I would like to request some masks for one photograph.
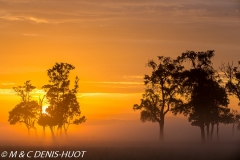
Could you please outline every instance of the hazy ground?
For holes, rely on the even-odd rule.
[[[148,123],[141,123],[139,121],[125,121],[127,122],[113,120],[109,121],[95,121],[90,121],[83,127],[78,130],[70,130],[68,139],[64,136],[58,137],[55,143],[52,139],[50,132],[47,132],[47,137],[43,139],[42,128],[39,128],[38,137],[35,137],[33,130],[29,139],[24,127],[21,133],[17,127],[18,126],[12,126],[12,132],[0,132],[0,159],[10,159],[1,157],[1,154],[6,150],[8,154],[12,151],[23,151],[26,153],[30,151],[87,151],[82,158],[51,158],[54,159],[75,159],[98,160],[162,160],[240,160],[240,132],[236,130],[233,135],[232,130],[232,125],[220,125],[220,129],[219,133],[220,139],[217,141],[216,130],[213,135],[213,140],[211,143],[207,142],[203,145],[200,141],[200,131],[199,127],[194,127],[190,125],[186,119],[178,119],[168,118],[165,134],[165,142],[160,144],[158,141],[158,127],[156,124]],[[4,127],[0,127],[0,131],[6,131]],[[48,159],[46,158],[31,158],[34,159]],[[20,159],[19,157],[17,158],[10,158],[13,159]],[[29,159],[25,157],[24,159]]]
[[[154,142],[95,142],[75,142],[72,144],[62,144],[58,143],[53,145],[54,144],[41,144],[41,142],[37,142],[34,144],[25,144],[23,147],[23,144],[14,145],[13,143],[2,142],[0,146],[0,153],[7,150],[9,154],[11,150],[12,151],[25,151],[25,153],[29,151],[87,151],[82,158],[51,158],[54,159],[78,159],[95,160],[99,159],[108,160],[122,160],[131,159],[142,160],[144,159],[149,160],[153,159],[166,160],[186,160],[190,159],[197,160],[240,160],[240,142],[217,142],[207,143],[203,144],[199,142],[165,142],[161,144]],[[37,159],[46,159],[44,158],[34,158]],[[3,159],[9,159],[0,157]]]

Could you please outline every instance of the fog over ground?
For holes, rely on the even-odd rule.
[[[82,126],[74,127],[70,128],[68,140],[63,133],[62,138],[56,139],[61,143],[62,140],[64,143],[69,142],[70,144],[77,145],[82,142],[97,142],[95,143],[102,142],[129,142],[127,143],[136,142],[158,142],[159,134],[159,127],[157,123],[143,123],[138,120],[118,120],[114,119],[110,120],[88,120],[88,123],[82,124]],[[195,126],[191,126],[191,125],[186,118],[170,117],[166,118],[164,134],[165,138],[165,142],[200,142],[200,128]],[[38,127],[38,137],[37,139],[33,130],[31,130],[31,134],[30,139],[28,138],[27,129],[23,126],[10,126],[6,123],[1,125],[0,130],[4,130],[4,132],[0,132],[1,142],[9,142],[17,144],[18,143],[34,141],[40,141],[45,142],[51,144],[51,134],[49,129],[47,127],[47,138],[43,140],[42,128]],[[232,124],[227,125],[221,124],[219,126],[219,142],[232,142],[240,140],[240,131],[235,130],[233,134],[232,130]],[[216,125],[213,135],[213,142],[217,142],[216,129]],[[19,127],[23,128],[19,131]]]

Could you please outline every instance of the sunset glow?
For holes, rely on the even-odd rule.
[[[214,68],[210,77],[215,78],[218,72],[222,77],[212,83],[226,87],[225,83],[229,81],[219,67],[223,64],[232,64],[237,67],[240,57],[240,0],[190,0],[173,0],[169,1],[163,0],[10,0],[0,0],[0,132],[0,144],[9,142],[23,144],[22,140],[31,140],[39,142],[44,146],[48,143],[55,145],[58,140],[61,147],[68,141],[81,147],[82,142],[90,143],[107,142],[158,142],[160,121],[164,122],[164,130],[161,134],[165,142],[198,142],[200,135],[199,122],[191,119],[189,114],[192,109],[181,108],[174,113],[171,107],[196,106],[214,95],[203,96],[195,103],[183,104],[191,98],[190,91],[183,94],[179,88],[186,87],[181,82],[186,81],[186,77],[172,83],[174,90],[167,89],[173,81],[169,80],[167,85],[160,85],[160,78],[153,79],[155,73],[163,74],[167,71],[155,72],[162,65],[150,66],[151,59],[158,63],[161,56],[175,58],[171,63],[175,63],[178,56],[179,63],[175,66],[182,64],[187,70],[196,64],[181,57],[182,53],[189,51],[203,52],[213,50],[214,54],[209,65]],[[223,141],[239,142],[240,132],[231,129],[234,124],[231,117],[223,118],[202,123],[201,131],[209,135],[213,126],[213,142],[218,142],[219,137]],[[224,103],[215,105],[219,107],[223,106],[240,113],[239,97],[231,93],[231,89],[218,87],[226,94]],[[176,92],[176,97],[170,95],[168,100],[154,99],[151,94],[159,91],[159,95],[165,95]],[[151,109],[162,104],[168,107],[167,112],[148,111],[145,107],[149,105]],[[167,90],[166,92],[161,92],[150,85],[151,79]],[[22,87],[28,80],[31,84],[30,89]],[[219,108],[219,112],[211,112],[215,117],[222,115]],[[147,96],[152,97],[153,105],[148,101]],[[189,79],[188,85],[198,83]],[[27,113],[31,117],[29,118],[19,116]],[[46,112],[47,107],[51,106],[51,113]],[[207,92],[201,90],[209,87],[199,87],[203,94]],[[168,72],[173,77],[177,75],[172,74],[174,69]],[[42,115],[39,111],[42,104]],[[201,120],[207,118],[199,116]],[[167,119],[163,121],[162,115]],[[182,101],[178,97],[184,97]],[[156,112],[161,116],[155,116]],[[179,68],[179,73],[183,71]],[[219,126],[219,135],[217,130]]]
[[[48,106],[43,106],[42,108],[42,112],[43,114],[47,114],[46,108],[47,110]]]

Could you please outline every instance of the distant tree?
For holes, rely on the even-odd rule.
[[[9,113],[9,117],[8,121],[9,121],[11,125],[15,125],[17,123],[24,123],[26,126],[28,130],[29,136],[30,134],[30,129],[34,129],[37,134],[36,130],[35,123],[38,117],[39,113],[39,106],[37,102],[32,100],[31,99],[31,93],[34,88],[35,90],[35,87],[31,85],[30,81],[26,81],[24,84],[24,86],[20,86],[16,87],[13,88],[17,95],[19,95],[21,98],[21,102],[14,107]]]
[[[183,105],[176,106],[173,110],[174,114],[181,113],[187,115],[189,120],[193,126],[197,126],[200,127],[201,133],[201,137],[202,141],[205,141],[205,127],[206,125],[208,139],[210,135],[209,132],[209,125],[212,124],[212,131],[213,133],[214,124],[217,124],[217,128],[220,122],[227,122],[225,115],[228,115],[229,109],[225,109],[228,105],[229,101],[225,90],[220,84],[221,80],[218,75],[216,71],[213,69],[211,59],[214,55],[214,50],[210,50],[206,52],[200,52],[188,51],[179,56],[178,60],[182,62],[187,61],[191,61],[191,68],[185,70],[182,74],[184,81],[182,86],[185,93],[185,99],[188,101]]]
[[[230,108],[228,108],[224,106],[219,106],[218,109],[218,115],[216,117],[212,117],[212,121],[211,124],[212,122],[214,126],[214,122],[217,126],[217,140],[219,140],[219,124],[221,123],[225,124],[229,124],[232,123],[233,115],[230,111]],[[212,134],[211,137],[212,139]]]
[[[85,116],[79,116],[81,115],[80,106],[77,100],[78,82],[79,80],[77,76],[75,79],[74,89],[70,89],[70,88],[69,72],[75,68],[73,65],[66,63],[56,63],[53,67],[53,68],[48,70],[48,75],[50,84],[45,85],[44,84],[43,89],[47,90],[46,97],[50,105],[49,106],[46,110],[50,117],[55,119],[57,122],[58,129],[60,132],[60,136],[62,133],[62,129],[64,129],[66,137],[67,135],[67,131],[69,127],[70,124],[75,124],[77,125],[85,122],[86,121]]]
[[[240,67],[240,61],[239,61],[237,66],[233,66],[233,62],[232,64],[228,63],[227,65],[223,63],[222,64],[220,67],[220,70],[223,72],[224,76],[223,78],[227,78],[226,88],[229,94],[232,95],[236,96],[239,100],[240,102],[240,69],[239,71]]]
[[[146,89],[140,104],[135,104],[133,107],[134,110],[141,110],[141,116],[140,118],[142,122],[150,121],[154,123],[157,122],[160,128],[159,139],[161,142],[164,138],[164,127],[165,115],[170,111],[172,107],[183,102],[177,96],[180,92],[179,87],[180,89],[180,73],[183,68],[179,62],[168,57],[158,56],[159,64],[152,60],[148,62],[148,66],[152,68],[152,75],[145,75],[144,80]]]
[[[240,131],[240,123],[238,123],[237,128],[238,131]],[[239,118],[240,118],[240,117],[239,116]]]
[[[31,84],[29,80],[25,82],[24,85],[24,86],[13,87],[14,92],[19,96],[21,97],[21,101],[24,102],[29,102],[31,99],[31,93],[36,87]]]
[[[232,127],[232,135],[234,135],[235,125],[235,124],[239,124],[240,122],[240,113],[239,115],[237,110],[232,110],[231,115],[232,113],[232,117],[231,122],[233,126]]]
[[[240,107],[240,61],[238,61],[238,65],[236,66],[233,65],[233,61],[231,64],[229,62],[228,64],[222,63],[221,67],[220,65],[220,70],[221,70],[223,74],[222,78],[227,80],[225,87],[229,95],[231,95],[237,98],[238,98],[239,102],[238,104]],[[232,120],[233,128],[232,126],[233,134],[234,134],[235,123],[238,123],[237,129],[238,128],[239,130],[240,126],[240,116],[237,111],[238,110],[233,110],[232,112],[233,116]]]

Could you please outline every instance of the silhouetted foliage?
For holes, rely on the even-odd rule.
[[[74,89],[70,89],[70,84],[69,75],[70,71],[74,69],[75,68],[73,65],[65,63],[56,63],[53,67],[53,68],[48,70],[48,75],[50,84],[45,85],[44,84],[43,89],[47,90],[46,97],[50,105],[49,106],[46,110],[50,117],[55,119],[53,120],[58,122],[57,123],[53,123],[58,126],[58,130],[60,130],[60,136],[62,132],[62,127],[64,130],[66,135],[67,135],[67,131],[71,123],[72,124],[80,124],[86,121],[85,116],[81,117],[79,116],[81,115],[80,106],[77,100],[78,83],[79,80],[77,76],[75,79]]]
[[[217,134],[218,132],[218,127],[219,123],[230,123],[231,119],[230,109],[227,108],[229,102],[228,97],[224,88],[220,85],[221,81],[217,72],[213,69],[211,60],[214,55],[214,51],[210,50],[206,52],[200,52],[188,51],[179,56],[178,60],[182,62],[187,61],[191,61],[191,68],[185,70],[182,74],[182,78],[184,79],[182,87],[183,92],[185,95],[185,99],[187,102],[182,105],[176,106],[173,110],[173,114],[182,113],[187,116],[192,125],[200,127],[201,131],[201,137],[202,141],[205,141],[205,125],[207,129],[207,135],[210,139],[209,127],[210,123],[212,125],[211,138],[213,131],[214,125],[217,124]]]
[[[8,121],[9,121],[11,125],[15,125],[17,123],[24,123],[26,126],[28,130],[29,135],[30,133],[30,129],[34,129],[36,133],[35,121],[36,123],[39,113],[39,106],[37,102],[32,100],[31,99],[31,93],[34,88],[35,90],[35,87],[31,85],[30,81],[26,81],[24,84],[24,86],[20,86],[16,87],[13,88],[17,95],[19,95],[21,98],[21,102],[14,107],[9,113],[9,117]]]
[[[240,60],[238,63],[238,66],[233,66],[233,62],[232,64],[228,63],[227,65],[223,63],[222,64],[220,67],[220,69],[224,74],[224,78],[227,78],[226,88],[229,94],[232,95],[236,96],[240,101],[240,69],[239,71]]]
[[[45,96],[45,94],[41,100],[40,96],[39,95],[39,100],[40,114],[38,121],[38,124],[43,127],[43,135],[45,139],[46,134],[45,133],[45,127],[48,126],[44,123],[42,122],[41,124],[42,119],[41,121],[43,114],[43,103]]]
[[[226,64],[222,63],[221,67],[220,65],[220,70],[222,71],[224,75],[223,76],[224,79],[227,79],[227,81],[225,85],[225,87],[229,95],[232,95],[238,98],[239,102],[240,100],[240,72],[239,68],[240,64],[240,61],[239,61],[237,66],[234,66],[232,61],[231,65],[230,63]],[[233,132],[234,135],[234,127],[235,123],[238,123],[238,128],[240,125],[239,118],[240,116],[237,111],[238,110],[233,110],[232,112],[233,116],[232,120],[233,128],[232,126]],[[237,104],[240,105],[240,102]]]
[[[56,118],[54,117],[49,116],[51,115],[45,114],[41,114],[41,115],[38,120],[38,124],[42,126],[43,126],[44,138],[45,136],[45,128],[48,126],[50,129],[52,134],[52,138],[55,139],[55,137],[53,129],[54,126],[58,125],[58,122]]]
[[[238,123],[237,128],[238,131],[240,131],[240,123]]]
[[[163,141],[164,135],[164,119],[166,114],[170,111],[172,107],[182,102],[177,96],[180,92],[180,73],[183,68],[177,60],[173,60],[168,57],[158,56],[159,64],[158,64],[152,60],[148,62],[148,66],[153,70],[151,75],[145,75],[144,82],[146,87],[145,94],[143,94],[140,105],[135,104],[133,108],[135,110],[141,110],[141,116],[140,118],[142,122],[150,121],[151,122],[155,122],[159,123],[160,130],[159,139]]]
[[[240,124],[240,113],[239,115],[237,110],[232,110],[231,115],[232,113],[232,117],[231,122],[233,124],[232,129],[232,133],[234,136],[235,124]]]
[[[48,70],[48,75],[50,79],[50,84],[44,85],[43,88],[47,92],[42,99],[39,96],[39,102],[31,100],[31,93],[36,87],[31,85],[30,81],[26,81],[23,86],[19,86],[13,88],[17,95],[21,97],[21,103],[15,106],[12,111],[9,112],[9,117],[8,121],[12,124],[20,123],[24,123],[29,131],[32,128],[36,130],[35,126],[35,122],[36,122],[43,127],[44,138],[45,136],[45,129],[48,125],[51,131],[53,139],[55,139],[54,130],[53,132],[54,126],[58,126],[58,130],[60,130],[60,135],[63,127],[66,135],[70,124],[75,124],[77,125],[86,122],[85,116],[81,116],[80,106],[77,99],[78,85],[79,78],[76,76],[73,89],[70,88],[69,72],[75,68],[71,64],[63,63],[56,63],[53,68]],[[46,110],[47,114],[42,114],[42,107],[45,96],[50,104]]]

